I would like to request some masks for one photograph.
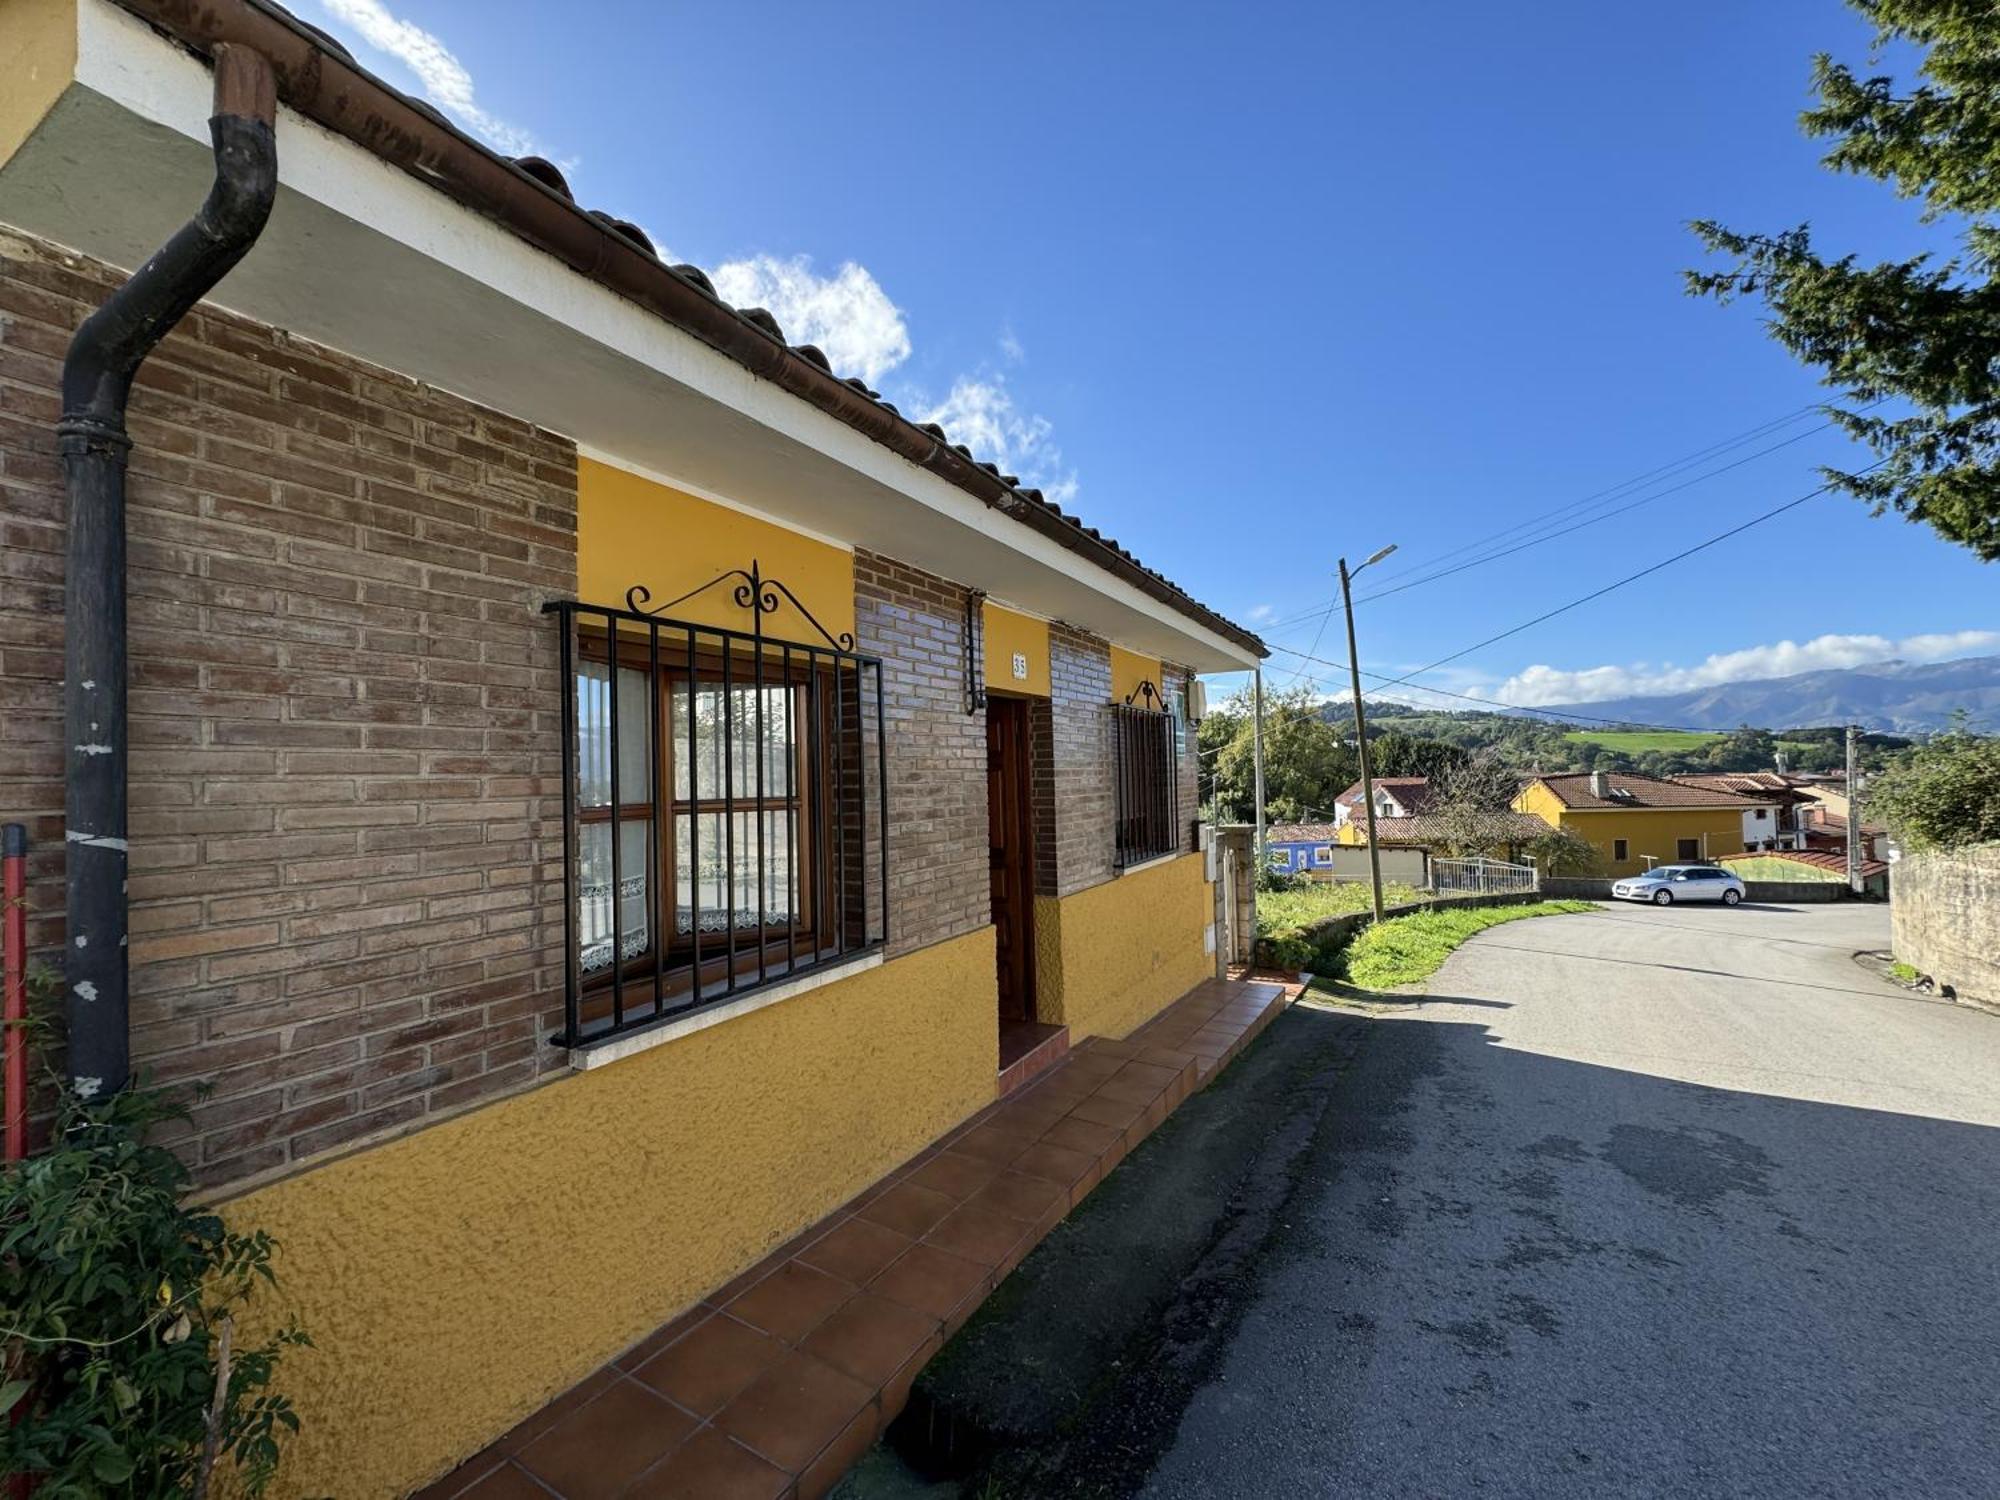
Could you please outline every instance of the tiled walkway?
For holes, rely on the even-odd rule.
[[[1183,1100],[1237,1054],[1283,1006],[1287,992],[1277,984],[1209,981],[1123,1041],[1090,1039],[1021,1090],[976,1115],[844,1207],[560,1397],[424,1493],[423,1500],[530,1500],[676,1496],[715,1500],[816,1500],[854,1463],[902,1408],[916,1374],[1030,1249]]]

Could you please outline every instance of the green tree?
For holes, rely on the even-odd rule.
[[[1808,225],[1773,234],[1739,232],[1707,220],[1691,226],[1710,251],[1735,258],[1734,270],[1686,273],[1690,292],[1719,298],[1759,297],[1771,313],[1771,335],[1851,403],[1828,412],[1847,432],[1873,449],[1879,462],[1857,471],[1825,470],[1828,483],[1869,503],[1876,515],[1891,508],[1990,561],[2000,556],[2000,227],[2000,21],[1988,0],[1848,0],[1876,29],[1876,48],[1909,45],[1922,53],[1913,87],[1882,73],[1864,77],[1822,52],[1812,66],[1817,105],[1800,115],[1806,134],[1833,142],[1823,161],[1829,169],[1871,177],[1920,202],[1925,223],[1949,216],[1960,228],[1961,253],[1938,263],[1929,254],[1865,265],[1852,253],[1829,260],[1813,246]]]
[[[1866,813],[1885,822],[1898,839],[1914,850],[1955,847],[2000,840],[2000,738],[1975,735],[1957,728],[1908,751],[1870,781],[1863,794]]]
[[[1267,697],[1265,708],[1265,783],[1267,815],[1276,822],[1330,817],[1334,798],[1358,777],[1358,760],[1335,726],[1327,722],[1311,692],[1303,687]],[[1250,715],[1245,711],[1212,757],[1217,802],[1237,821],[1246,821],[1254,815],[1254,733]]]

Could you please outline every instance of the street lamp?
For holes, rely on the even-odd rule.
[[[1339,573],[1347,630],[1359,764],[1365,811],[1374,919],[1379,924],[1384,918],[1382,887],[1370,758],[1366,731],[1350,585],[1351,579],[1366,568],[1384,559],[1397,549],[1393,543],[1378,550],[1350,572],[1344,557],[1339,560]]]

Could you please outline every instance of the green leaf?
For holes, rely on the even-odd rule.
[[[94,1477],[107,1484],[119,1484],[129,1479],[134,1471],[134,1462],[124,1451],[117,1449],[100,1449],[91,1458],[91,1471]]]
[[[0,1414],[10,1411],[30,1389],[30,1382],[23,1380],[13,1380],[0,1385]]]

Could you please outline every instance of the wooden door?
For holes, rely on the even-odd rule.
[[[1003,1021],[1035,1020],[1033,911],[1034,895],[1034,862],[1027,704],[1023,700],[990,697],[987,709],[989,840],[992,912],[996,931],[999,1018]]]

